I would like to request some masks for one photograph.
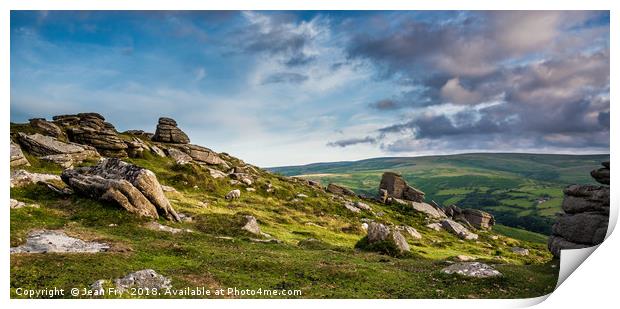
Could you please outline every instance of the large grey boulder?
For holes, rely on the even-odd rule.
[[[385,190],[388,196],[394,198],[407,200],[417,202],[424,202],[424,193],[421,191],[408,185],[406,181],[399,174],[392,172],[385,172],[382,176],[379,188],[380,192],[383,192],[380,190]]]
[[[10,144],[10,165],[11,167],[24,166],[30,166],[29,162],[24,155],[19,145],[11,141]]]
[[[440,210],[426,203],[422,202],[409,201],[409,205],[411,205],[413,209],[419,212],[421,212],[432,218],[438,219],[442,218],[446,218],[446,215]]]
[[[87,145],[83,145],[75,143],[61,141],[56,138],[39,134],[37,133],[30,135],[20,132],[18,135],[18,139],[21,145],[32,154],[39,157],[40,159],[56,163],[66,168],[70,168],[75,164],[80,163],[86,160],[96,160],[101,157],[95,148]]]
[[[191,157],[195,161],[200,164],[201,163],[212,165],[221,165],[227,162],[220,158],[217,153],[208,148],[196,145],[188,144],[182,145],[175,145],[176,148],[182,151]]]
[[[374,244],[378,242],[385,241],[389,242],[395,245],[398,250],[402,253],[410,251],[410,248],[406,240],[401,233],[396,230],[392,230],[388,227],[382,224],[375,222],[370,222],[368,226],[367,234],[367,238],[368,244]]]
[[[445,219],[441,221],[442,228],[456,235],[460,238],[467,240],[476,240],[478,237],[478,235],[469,231],[469,230],[459,223],[449,219]]]
[[[190,141],[189,137],[181,130],[177,126],[176,120],[170,118],[164,117],[159,118],[155,133],[151,140],[158,142],[180,144],[188,144]]]
[[[98,152],[107,157],[126,157],[128,145],[121,139],[113,125],[105,121],[104,117],[97,113],[80,113],[73,115],[59,115],[53,117],[54,123],[65,129],[68,137],[70,141],[84,145],[88,145],[96,148]]]
[[[608,216],[598,213],[586,212],[572,215],[563,215],[558,217],[556,222],[553,226],[552,231],[554,235],[559,236],[571,242],[585,244],[596,244],[601,243],[604,239],[607,231],[609,218]]]
[[[64,170],[61,176],[62,180],[77,193],[93,198],[115,202],[130,212],[142,216],[153,218],[158,218],[160,214],[167,219],[179,221],[179,217],[164,194],[162,189],[154,173],[149,170],[127,163],[115,158],[107,158],[102,160],[95,166]]]
[[[503,275],[492,267],[486,264],[478,262],[462,262],[460,263],[456,263],[442,269],[441,272],[448,274],[456,274],[468,277],[483,278],[494,277]]]
[[[62,231],[38,230],[29,233],[25,244],[17,247],[10,248],[10,253],[91,253],[95,253],[107,251],[110,247],[106,243],[90,242],[86,242],[77,238],[68,236]]]
[[[167,155],[174,160],[176,164],[183,165],[187,164],[192,161],[192,157],[187,154],[186,153],[175,148],[167,148],[166,151]]]

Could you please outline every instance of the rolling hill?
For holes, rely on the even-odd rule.
[[[413,157],[389,157],[347,162],[319,163],[300,166],[290,166],[269,168],[274,172],[289,176],[298,176],[318,181],[325,185],[331,182],[349,187],[358,193],[375,196],[382,173],[386,171],[400,172],[409,183],[425,192],[427,200],[433,200],[443,205],[455,204],[462,207],[480,209],[493,213],[500,224],[549,235],[555,213],[559,211],[562,198],[562,190],[566,185],[574,183],[593,183],[588,173],[603,161],[609,159],[609,155],[571,155],[504,153],[474,153],[454,155]]]

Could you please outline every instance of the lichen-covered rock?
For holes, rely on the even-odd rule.
[[[244,230],[256,235],[262,235],[260,228],[255,217],[247,215],[248,216],[244,216],[245,223],[242,228]]]
[[[64,132],[57,125],[42,118],[32,118],[34,119],[29,119],[29,123],[33,128],[37,129],[45,135],[57,138],[64,138],[65,136]]]
[[[166,151],[167,155],[172,158],[175,162],[176,163],[180,165],[184,165],[187,164],[192,161],[192,157],[185,153],[175,148],[167,148]]]
[[[413,238],[416,239],[422,239],[422,235],[414,228],[410,226],[406,225],[399,227],[399,228],[404,231]]]
[[[25,186],[25,185],[34,184],[41,182],[45,183],[54,182],[62,182],[61,178],[60,176],[51,174],[33,173],[23,170],[13,170],[10,175],[10,188]]]
[[[479,237],[478,236],[477,234],[471,232],[462,225],[459,223],[449,219],[445,219],[441,221],[441,224],[442,228],[456,235],[460,238],[467,240],[475,240]]]
[[[124,277],[113,280],[115,290],[121,293],[129,291],[132,289],[141,289],[150,290],[154,289],[158,290],[164,290],[172,287],[170,279],[159,274],[152,269],[144,269],[129,274]],[[91,290],[98,295],[103,295],[105,291],[104,286],[110,281],[101,279],[90,285]]]
[[[61,115],[53,117],[54,122],[65,129],[68,137],[70,141],[84,145],[88,145],[96,148],[98,152],[107,157],[127,157],[126,149],[128,148],[127,144],[121,139],[113,125],[105,121],[104,117],[97,113],[80,113],[73,115]]]
[[[210,165],[225,165],[226,161],[222,160],[217,153],[208,148],[196,145],[188,144],[182,145],[175,145],[175,147],[186,154],[190,156],[192,160],[196,161],[198,163],[202,163]]]
[[[445,268],[440,271],[446,274],[456,274],[469,277],[481,278],[485,278],[499,276],[503,275],[492,267],[486,264],[478,262],[463,262],[461,263],[456,263]]]
[[[367,233],[367,241],[370,245],[385,241],[393,245],[398,249],[400,253],[409,252],[410,248],[404,237],[397,230],[392,230],[388,227],[382,224],[375,222],[370,222],[368,226]]]
[[[382,176],[379,188],[381,190],[385,190],[388,196],[394,198],[407,200],[417,202],[424,202],[424,193],[421,191],[408,185],[406,181],[399,174],[392,172],[385,172]]]
[[[115,202],[130,212],[144,217],[158,218],[160,214],[167,219],[179,221],[179,217],[165,196],[161,187],[154,173],[150,171],[114,158],[102,159],[96,166],[64,170],[61,176],[62,180],[77,193],[94,198]]]
[[[30,166],[29,162],[24,155],[19,145],[11,141],[10,144],[10,165],[11,167],[24,166]]]
[[[18,135],[18,139],[21,145],[32,154],[39,157],[44,160],[51,161],[66,166],[82,162],[86,160],[95,160],[100,158],[99,154],[96,149],[90,146],[73,143],[65,143],[53,137],[41,135],[37,133],[30,135],[20,132]]]
[[[184,144],[188,144],[190,141],[189,137],[181,130],[177,126],[176,120],[170,118],[164,117],[159,118],[155,133],[151,140],[165,143]]]
[[[28,236],[25,244],[21,246],[10,248],[10,253],[94,253],[107,251],[110,247],[107,244],[95,242],[88,242],[72,237],[67,236],[64,232],[58,231],[42,230],[38,230],[30,233]]]
[[[512,246],[511,251],[516,254],[525,256],[529,255],[529,250],[525,248],[517,247],[513,247]]]
[[[39,208],[40,206],[37,204],[27,204],[23,202],[14,199],[10,199],[10,209],[17,209],[27,207]]]
[[[354,213],[360,213],[361,211],[361,210],[353,205],[355,204],[349,201],[345,201],[344,204],[345,208]]]
[[[355,192],[347,188],[336,184],[331,183],[327,186],[326,190],[332,194],[341,195],[355,196],[356,195]]]

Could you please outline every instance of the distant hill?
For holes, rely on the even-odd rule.
[[[318,163],[300,166],[290,166],[269,168],[274,172],[289,176],[300,176],[319,181],[325,185],[332,182],[347,186],[359,193],[375,196],[382,173],[386,171],[395,171],[401,173],[408,182],[426,193],[427,200],[433,200],[443,205],[455,204],[464,207],[483,209],[494,214],[499,223],[549,235],[555,212],[559,212],[562,199],[562,190],[566,185],[574,183],[593,183],[588,173],[602,162],[609,159],[609,155],[570,155],[507,153],[473,153],[453,155],[414,157],[394,157],[376,158],[357,161]]]

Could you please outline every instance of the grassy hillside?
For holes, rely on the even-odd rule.
[[[609,155],[557,155],[537,154],[481,153],[440,156],[380,158],[351,162],[319,163],[309,165],[271,168],[274,172],[291,176],[300,176],[319,181],[324,184],[332,182],[347,186],[359,193],[375,196],[382,173],[386,171],[396,171],[402,174],[409,183],[425,192],[428,200],[433,200],[444,205],[455,204],[462,207],[482,209],[493,213],[499,223],[509,226],[549,235],[555,212],[559,211],[562,198],[562,190],[566,185],[574,183],[593,183],[593,179],[589,176],[589,172],[600,165],[600,161],[609,160]]]
[[[252,186],[257,191],[247,192],[242,185],[232,185],[229,178],[212,178],[207,170],[195,164],[179,165],[169,158],[163,158],[145,153],[142,158],[128,158],[124,160],[153,171],[162,184],[174,187],[178,192],[166,192],[166,196],[177,211],[194,219],[177,223],[159,220],[161,224],[193,231],[174,234],[151,230],[145,227],[147,220],[129,214],[116,205],[76,195],[65,196],[52,192],[46,186],[34,185],[11,189],[11,197],[20,201],[39,204],[40,208],[26,207],[10,211],[10,246],[22,245],[30,231],[37,229],[63,230],[68,235],[89,241],[94,240],[112,245],[109,252],[92,254],[11,254],[10,267],[11,297],[17,297],[16,288],[42,289],[55,287],[61,289],[86,288],[98,279],[113,279],[141,269],[150,268],[172,279],[173,289],[204,287],[211,289],[280,289],[301,290],[301,295],[276,297],[291,298],[505,298],[534,297],[550,293],[556,284],[558,264],[538,238],[512,230],[514,237],[498,235],[495,231],[477,231],[480,237],[477,241],[465,241],[445,231],[436,232],[426,227],[428,219],[410,208],[367,202],[374,210],[354,214],[344,207],[342,201],[324,191],[287,177],[260,170]],[[422,239],[407,238],[412,253],[397,257],[354,249],[356,243],[366,235],[360,224],[364,218],[392,225],[410,225],[420,232]],[[473,279],[442,274],[440,270],[454,260],[455,256],[465,254],[492,265],[504,274],[501,278]],[[245,215],[255,216],[262,230],[280,242],[257,242],[256,237],[240,229],[240,218]],[[62,169],[26,154],[32,165],[25,170],[58,174]],[[228,201],[223,198],[226,193],[235,188],[243,190],[240,199]],[[511,250],[515,245],[531,250],[528,256],[517,255]],[[257,295],[234,295],[226,297],[272,297]],[[267,184],[271,184],[274,192],[266,191]],[[303,242],[314,237],[318,242]],[[119,297],[136,297],[125,294]]]

